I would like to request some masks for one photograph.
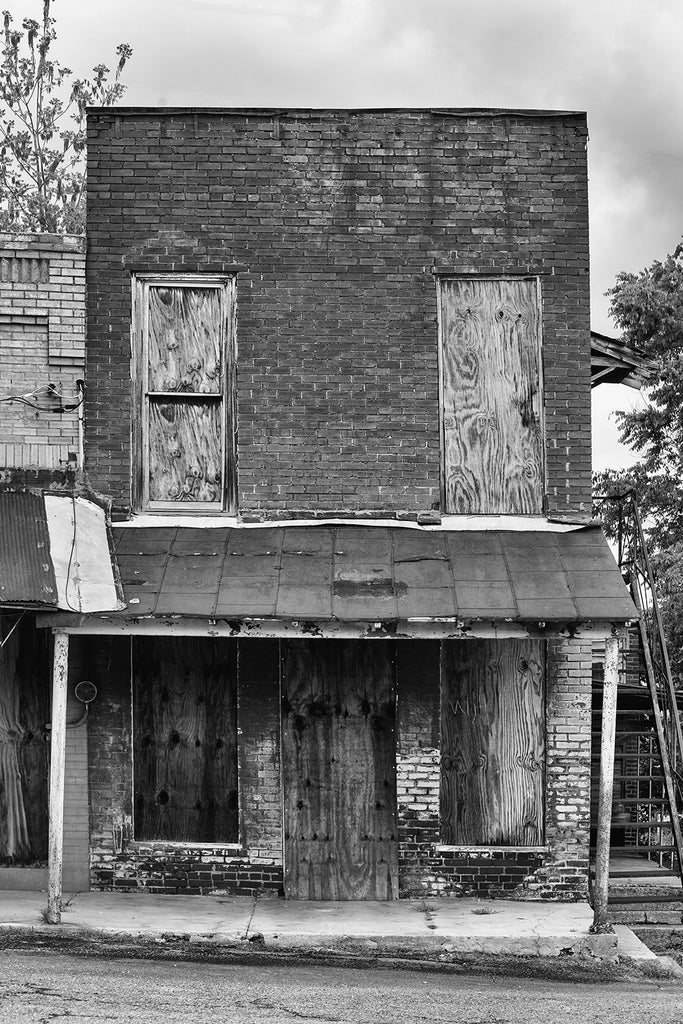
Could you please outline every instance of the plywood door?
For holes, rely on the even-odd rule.
[[[445,641],[442,651],[441,754],[441,836],[443,843],[457,845],[507,845],[536,846],[543,842],[545,755],[545,707],[544,702],[545,642],[533,640],[478,641]]]
[[[544,485],[540,343],[540,313],[536,280],[447,279],[441,284],[441,333],[443,461],[446,511],[455,514],[533,514],[542,512]]]
[[[395,756],[395,704],[393,644],[381,641],[337,641],[318,640],[284,642],[282,653],[282,721],[285,851],[285,893],[288,898],[323,900],[397,899],[398,895]]]

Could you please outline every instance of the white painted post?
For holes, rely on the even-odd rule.
[[[617,697],[618,685],[619,655],[618,638],[613,636],[606,639],[605,651],[599,789],[594,892],[594,918],[591,930],[598,933],[613,931],[608,919],[608,893],[610,846],[610,835],[612,812]]]
[[[61,924],[63,826],[66,737],[66,715],[69,639],[68,633],[57,630],[54,635],[50,764],[49,813],[48,858],[48,891],[47,922],[54,924]]]

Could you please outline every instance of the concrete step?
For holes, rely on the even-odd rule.
[[[642,923],[634,926],[632,930],[650,950],[656,952],[683,951],[683,925],[650,924]]]
[[[633,926],[645,924],[660,925],[674,927],[679,927],[683,925],[683,907],[679,904],[616,904],[608,903],[608,911],[609,919],[614,923],[626,924]]]

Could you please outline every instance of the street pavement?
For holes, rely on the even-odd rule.
[[[642,1024],[681,1024],[683,1020],[683,986],[677,980],[568,981],[399,970],[336,968],[313,965],[258,965],[110,959],[105,955],[73,956],[47,951],[3,949],[0,953],[0,1024],[44,1024],[60,1020],[91,1024],[118,1022],[153,1024],[208,1024],[422,1024],[604,1024],[629,1020]]]

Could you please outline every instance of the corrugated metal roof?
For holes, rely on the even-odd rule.
[[[461,620],[581,622],[590,621],[625,621],[637,615],[602,532],[594,526],[566,532],[442,531],[359,525],[312,525],[291,527],[193,529],[188,527],[114,528],[116,550],[127,607],[113,618],[143,617],[272,618],[295,620],[377,621],[456,617]]]
[[[58,597],[56,581],[50,553],[50,544],[46,512],[42,495],[28,492],[0,491],[0,603],[27,606],[56,606]]]

